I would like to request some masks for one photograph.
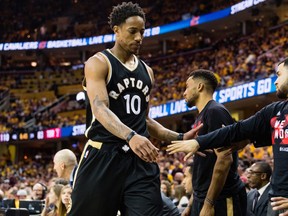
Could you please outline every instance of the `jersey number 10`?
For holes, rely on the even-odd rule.
[[[130,96],[132,95],[127,94],[127,95],[124,96],[124,98],[126,101],[126,110],[127,114],[131,114],[131,110],[133,113],[133,114],[138,115],[140,113],[141,109],[141,98],[137,95],[132,96],[132,99]]]

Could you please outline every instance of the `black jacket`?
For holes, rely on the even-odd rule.
[[[247,195],[247,216],[266,216],[267,214],[267,210],[269,198],[268,193],[269,192],[271,188],[270,184],[269,184],[262,195],[261,196],[256,205],[254,213],[252,211],[253,199],[255,195],[256,191],[256,189],[249,191]]]

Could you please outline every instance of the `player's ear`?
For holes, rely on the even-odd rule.
[[[198,86],[197,88],[199,92],[203,90],[204,88],[204,83],[200,82],[199,81]]]
[[[119,32],[119,26],[115,25],[113,26],[113,30],[115,34]]]

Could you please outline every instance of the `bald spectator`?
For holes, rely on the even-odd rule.
[[[55,154],[53,162],[54,162],[54,169],[56,172],[58,177],[71,181],[70,182],[71,185],[73,181],[74,171],[76,170],[77,164],[77,159],[75,155],[71,150],[67,149],[64,149],[59,151]]]

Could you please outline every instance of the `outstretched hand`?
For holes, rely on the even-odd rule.
[[[203,123],[202,123],[197,126],[198,127],[193,128],[187,132],[185,134],[184,132],[183,140],[195,139],[198,135],[199,130],[203,127]],[[205,150],[206,153],[202,152],[197,151],[196,154],[198,154],[200,156],[204,157],[208,156],[205,154],[208,153],[213,153],[213,150]]]
[[[190,140],[180,141],[172,141],[172,144],[168,146],[167,150],[169,154],[173,154],[179,152],[184,152],[188,154],[184,157],[185,162],[189,157],[190,157],[194,155],[200,147],[198,142],[194,139]]]

